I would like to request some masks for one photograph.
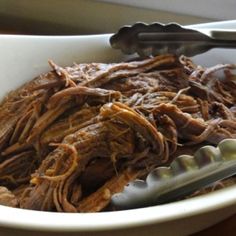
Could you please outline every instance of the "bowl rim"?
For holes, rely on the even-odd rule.
[[[0,226],[25,229],[30,230],[50,231],[71,232],[90,232],[108,230],[131,228],[172,221],[202,214],[214,211],[234,205],[236,205],[236,186],[231,186],[214,192],[191,198],[166,204],[136,209],[109,212],[89,213],[69,213],[45,212],[15,208],[4,206],[0,206]]]

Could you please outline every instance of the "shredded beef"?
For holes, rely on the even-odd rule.
[[[154,168],[161,165],[167,165],[180,154],[191,154],[198,148],[206,144],[216,145],[225,138],[236,138],[236,77],[231,70],[235,69],[235,65],[219,65],[209,68],[196,65],[190,59],[183,56],[179,58],[172,55],[163,55],[143,60],[108,64],[99,63],[75,64],[70,67],[63,68],[49,60],[52,71],[38,77],[7,95],[0,105],[0,186],[0,204],[28,209],[64,212],[95,212],[107,209],[112,195],[123,190],[124,186],[129,182],[137,178],[143,178]],[[223,70],[222,76],[217,73]]]

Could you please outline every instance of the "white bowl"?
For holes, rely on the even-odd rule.
[[[194,198],[157,206],[139,209],[113,212],[93,213],[60,213],[42,212],[11,208],[0,205],[0,234],[11,235],[27,235],[36,235],[41,231],[48,232],[42,235],[59,235],[63,232],[69,235],[76,232],[76,235],[109,235],[136,236],[149,234],[152,235],[187,235],[199,231],[236,213],[236,185],[216,192]],[[31,79],[41,73],[50,69],[47,63],[47,59],[52,59],[58,64],[63,66],[72,64],[74,61],[79,62],[109,62],[121,60],[122,56],[119,52],[111,49],[109,45],[109,35],[81,36],[61,36],[57,37],[43,36],[26,36],[0,35],[0,84],[1,90],[0,97],[2,97],[10,90],[14,89],[26,81]],[[236,62],[236,54],[235,50],[222,50],[213,50],[206,54],[195,58],[198,63],[209,64],[232,62]],[[222,23],[207,25],[211,27],[227,27],[227,24]],[[236,22],[230,22],[230,28],[236,27]]]

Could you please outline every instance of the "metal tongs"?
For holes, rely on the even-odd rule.
[[[141,57],[166,53],[171,53],[179,55],[193,56],[207,51],[213,48],[236,48],[236,30],[210,29],[200,29],[198,30],[186,27],[183,27],[176,23],[172,23],[164,25],[159,23],[147,24],[139,22],[131,26],[124,26],[115,34],[110,39],[110,43],[113,48],[122,50],[123,54],[131,54],[138,53]]]
[[[112,204],[118,209],[126,209],[142,207],[166,203],[179,199],[215,182],[229,177],[236,174],[236,139],[225,139],[219,143],[218,147],[209,146],[205,146],[199,149],[193,156],[187,155],[181,155],[173,161],[169,167],[159,167],[148,174],[146,180],[136,180],[125,187],[123,192],[113,195],[112,200]]]

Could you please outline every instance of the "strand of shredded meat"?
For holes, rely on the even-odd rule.
[[[48,61],[53,70],[47,74],[43,74],[7,95],[0,105],[0,204],[28,209],[64,212],[94,212],[108,210],[110,201],[112,195],[123,190],[124,186],[129,182],[137,178],[143,178],[157,166],[167,165],[180,154],[191,154],[200,147],[207,144],[216,145],[225,138],[236,138],[236,77],[231,70],[236,68],[235,64],[217,65],[210,68],[205,68],[194,64],[191,59],[183,56],[179,58],[173,55],[164,55],[142,60],[109,64],[98,63],[76,64],[70,67],[63,68],[52,61]],[[223,72],[220,77],[219,71]]]

